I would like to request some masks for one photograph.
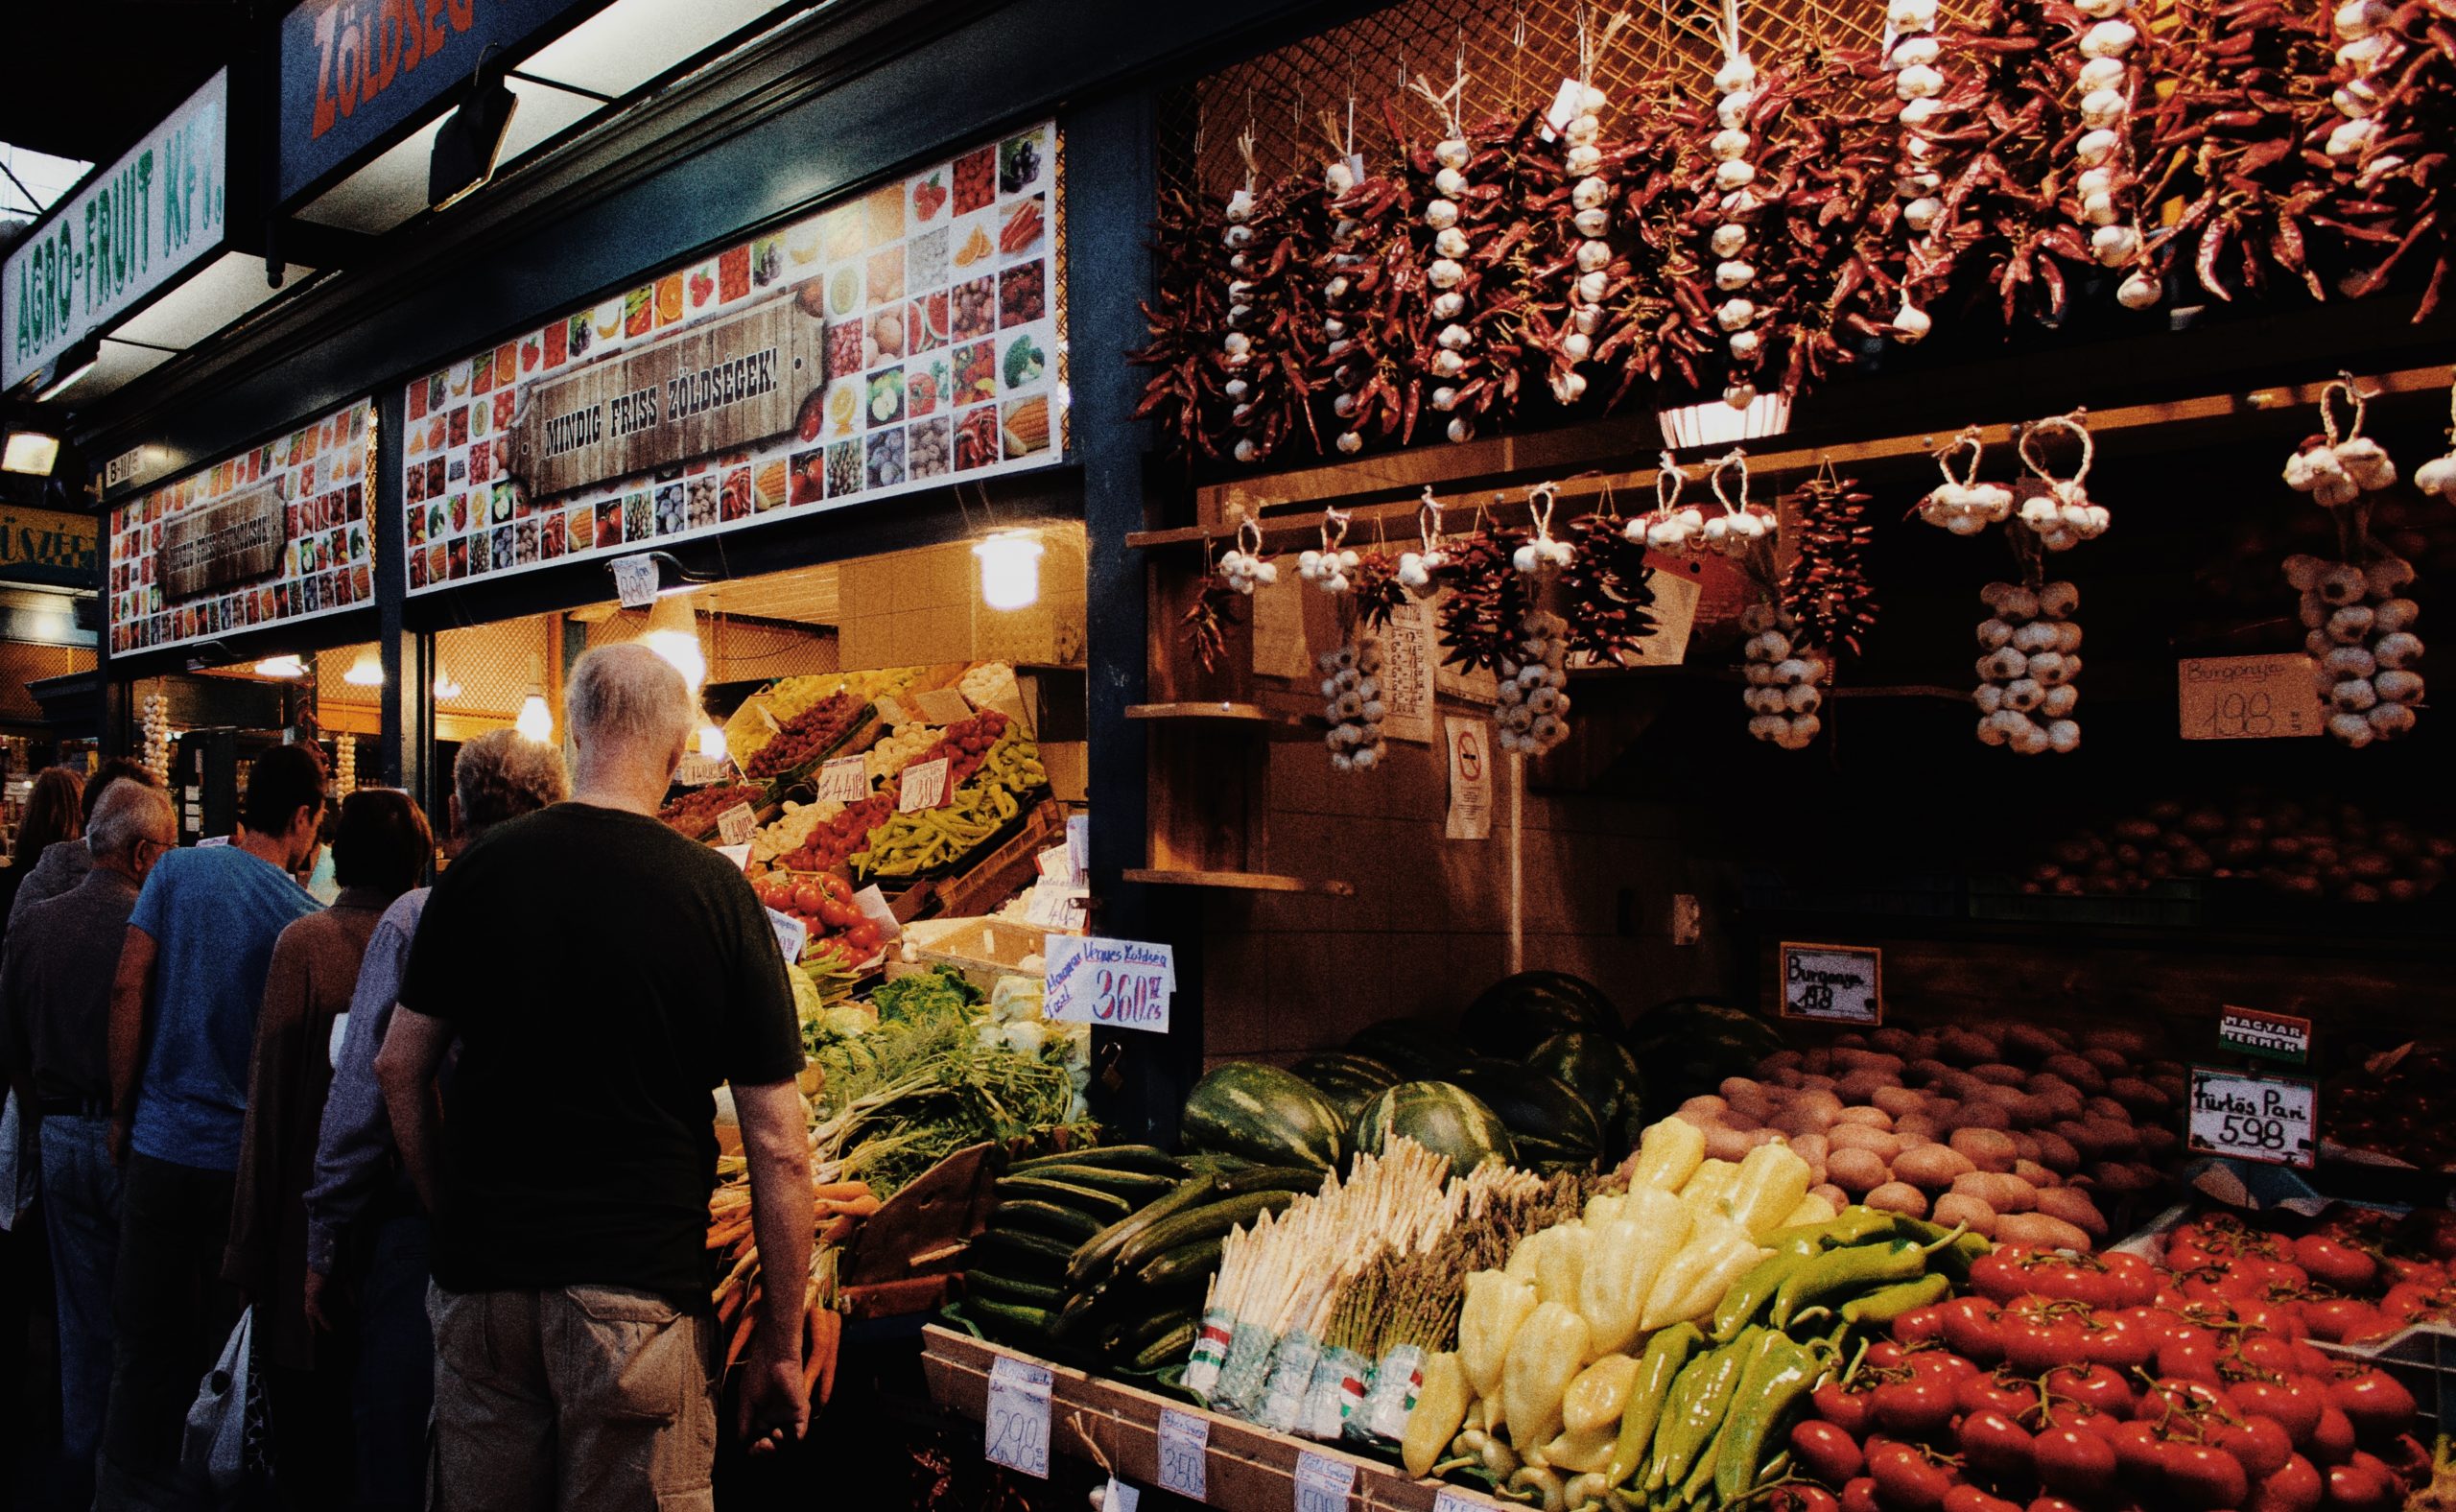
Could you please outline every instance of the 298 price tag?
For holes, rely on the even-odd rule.
[[[2316,1086],[2308,1081],[2251,1075],[2194,1066],[2190,1074],[2186,1146],[2192,1152],[2310,1169],[2316,1155]]]
[[[1158,1429],[1158,1474],[1155,1480],[1160,1488],[1197,1501],[1207,1500],[1207,1420],[1170,1407],[1163,1407]]]
[[[1046,1367],[1001,1356],[994,1363],[990,1377],[984,1425],[984,1456],[991,1461],[1044,1479],[1049,1477],[1050,1417],[1052,1376]]]
[[[1308,1451],[1300,1452],[1295,1481],[1294,1512],[1349,1512],[1357,1466],[1350,1462],[1332,1459]]]

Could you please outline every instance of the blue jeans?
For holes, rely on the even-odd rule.
[[[62,1504],[83,1506],[89,1500],[110,1382],[113,1340],[111,1291],[119,1246],[121,1177],[106,1149],[107,1118],[53,1116],[40,1124],[41,1179],[57,1296],[63,1444],[68,1469]]]
[[[358,1493],[360,1512],[412,1512],[424,1505],[429,1423],[434,1392],[434,1344],[426,1307],[430,1240],[429,1219],[412,1203],[404,1201],[369,1217],[373,1229],[359,1294],[359,1347],[354,1383]]]

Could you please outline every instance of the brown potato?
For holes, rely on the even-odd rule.
[[[2016,1162],[2012,1174],[2028,1183],[2034,1188],[2043,1190],[2056,1187],[2061,1184],[2061,1177],[2050,1169],[2031,1159],[2023,1158]]]
[[[1820,1197],[1837,1211],[1850,1204],[1851,1195],[1841,1188],[1828,1181],[1811,1187],[1809,1194]]]
[[[1801,1135],[1791,1141],[1791,1147],[1794,1152],[1813,1166],[1822,1162],[1830,1152],[1829,1137],[1821,1130]]]
[[[1724,1079],[1717,1088],[1718,1093],[1728,1101],[1737,1101],[1745,1098],[1761,1097],[1760,1083],[1752,1077],[1735,1075]]]
[[[1888,1182],[1892,1176],[1885,1160],[1873,1151],[1857,1147],[1835,1148],[1827,1159],[1827,1172],[1831,1181],[1855,1195],[1864,1194]]]
[[[1927,1211],[1927,1199],[1917,1188],[1898,1180],[1877,1187],[1867,1194],[1864,1200],[1868,1207],[1898,1213],[1912,1217],[1925,1217]]]
[[[1983,1080],[2010,1087],[2021,1087],[2028,1079],[2028,1074],[2018,1066],[2001,1062],[1991,1062],[1972,1066],[1971,1074]]]
[[[1675,1111],[1675,1115],[1703,1125],[1705,1120],[1717,1116],[1727,1110],[1728,1104],[1724,1099],[1711,1095],[1702,1095],[1686,1099]]]
[[[2036,1161],[2039,1151],[2036,1135],[2032,1131],[2016,1129],[2011,1135],[2015,1146],[2017,1161]]]
[[[2010,1173],[2019,1157],[2017,1147],[2010,1136],[1998,1130],[1975,1127],[1966,1127],[1953,1134],[1949,1142],[1951,1147],[1965,1155],[1979,1172]],[[1996,1204],[1999,1212],[2004,1210],[2000,1204]]]
[[[2009,1111],[2000,1103],[1982,1099],[1965,1103],[1953,1122],[1964,1128],[1978,1128],[2001,1131],[2009,1129],[2012,1122]]]
[[[1871,1104],[1878,1092],[1898,1086],[1896,1080],[1886,1074],[1861,1067],[1835,1079],[1833,1091],[1842,1101],[1852,1104]]]
[[[1917,1054],[1918,1037],[1909,1030],[1897,1026],[1887,1026],[1872,1031],[1868,1037],[1871,1048],[1905,1059]]]
[[[1939,1059],[1929,1057],[1910,1060],[1906,1063],[1902,1079],[1906,1085],[1932,1086],[1938,1083],[1951,1069]]]
[[[2127,1120],[2131,1117],[2130,1111],[2123,1103],[2107,1095],[2092,1095],[2084,1101],[2084,1118],[2094,1118]]]
[[[2042,1063],[2041,1069],[2088,1093],[2103,1090],[2106,1075],[2101,1069],[2085,1057],[2067,1052],[2050,1057]]]
[[[1897,1118],[1894,1131],[1898,1137],[1906,1140],[1910,1139],[1932,1140],[1944,1133],[1944,1126],[1933,1115],[1926,1113],[1909,1113]]]
[[[1895,1126],[1893,1117],[1880,1108],[1871,1105],[1855,1105],[1839,1109],[1833,1122],[1837,1124],[1850,1124],[1889,1131]]]
[[[2037,1159],[2043,1165],[2060,1174],[2068,1174],[2079,1169],[2082,1164],[2080,1155],[2067,1139],[2051,1131],[2040,1130],[2032,1134],[2038,1149]]]
[[[2002,1102],[2016,1129],[2034,1129],[2052,1122],[2057,1116],[2055,1104],[2047,1098],[2028,1093],[2019,1093]]]
[[[1999,1241],[2024,1244],[2041,1249],[2067,1249],[2087,1254],[2091,1248],[2091,1239],[2085,1231],[2066,1221],[2042,1214],[2027,1213],[1999,1216],[1996,1237]]]
[[[1959,1225],[1991,1238],[1995,1236],[1998,1216],[1983,1201],[1968,1193],[1948,1193],[1935,1199],[1931,1220],[1948,1228]]]
[[[2061,1052],[2062,1045],[2053,1035],[2040,1028],[2026,1025],[2016,1025],[2008,1028],[2003,1038],[2008,1056],[2034,1063]]]
[[[1808,1074],[1829,1075],[1834,1070],[1831,1051],[1828,1048],[1820,1047],[1809,1050],[1804,1056],[1801,1069]]]
[[[1873,1152],[1879,1160],[1888,1164],[1901,1149],[1901,1140],[1896,1134],[1854,1123],[1832,1125],[1828,1131],[1830,1147],[1837,1152],[1844,1149],[1861,1149]]]
[[[2107,1094],[2136,1118],[2154,1119],[2162,1115],[2171,1104],[2163,1092],[2146,1080],[2136,1077],[2118,1077],[2109,1080]]]
[[[1766,1074],[1788,1070],[1795,1071],[1803,1069],[1804,1052],[1796,1050],[1783,1050],[1766,1057],[1759,1065],[1759,1074]]]
[[[1708,1158],[1738,1163],[1754,1146],[1750,1129],[1735,1128],[1725,1122],[1705,1128],[1705,1153]]]
[[[1951,1191],[1980,1198],[2000,1216],[2032,1211],[2036,1205],[2037,1192],[2030,1184],[2013,1175],[1993,1173],[1981,1170],[1968,1173],[1956,1178],[1951,1187]]]
[[[1922,1110],[1929,1100],[1925,1094],[1902,1086],[1891,1086],[1877,1089],[1869,1099],[1870,1103],[1897,1119]]]
[[[1836,1080],[1832,1075],[1811,1071],[1803,1075],[1800,1084],[1802,1090],[1830,1092],[1835,1089]]]
[[[2088,1233],[2093,1240],[2103,1240],[2109,1232],[2107,1222],[2087,1192],[2073,1188],[2052,1188],[2040,1191],[2037,1195],[2037,1212],[2073,1225]]]
[[[1895,1158],[1892,1167],[1894,1176],[1929,1192],[1948,1191],[1959,1176],[1973,1171],[1976,1168],[1968,1156],[1948,1146],[1930,1144],[1904,1150]]]

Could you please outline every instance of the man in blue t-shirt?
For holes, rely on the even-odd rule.
[[[238,833],[226,846],[177,850],[155,862],[131,915],[111,994],[107,1045],[113,1095],[112,1154],[126,1166],[118,1270],[113,1285],[114,1357],[100,1495],[105,1505],[201,1506],[201,1487],[183,1483],[177,1463],[186,1409],[240,1313],[241,1298],[219,1280],[245,1120],[252,1040],[273,945],[284,928],[319,907],[291,875],[313,854],[326,799],[321,757],[311,745],[284,745],[258,757],[250,773]]]

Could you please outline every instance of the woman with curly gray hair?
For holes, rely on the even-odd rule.
[[[388,910],[370,937],[338,1049],[308,1193],[306,1311],[318,1329],[350,1329],[358,1338],[351,1408],[355,1426],[357,1507],[408,1509],[422,1505],[426,1429],[433,1390],[433,1346],[424,1306],[428,1270],[428,1221],[406,1179],[373,1068],[429,888],[405,892]],[[454,765],[451,854],[459,855],[496,827],[565,799],[570,784],[560,750],[506,728],[464,744]]]

